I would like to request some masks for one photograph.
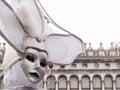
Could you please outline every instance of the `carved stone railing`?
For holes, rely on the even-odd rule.
[[[108,49],[104,49],[104,47],[103,47],[101,42],[100,45],[98,49],[93,49],[91,45],[91,44],[90,42],[88,47],[86,47],[87,45],[85,42],[83,50],[84,49],[85,50],[83,54],[79,55],[79,57],[116,57],[120,56],[120,45],[117,45],[120,43],[117,44],[111,43],[111,45]]]

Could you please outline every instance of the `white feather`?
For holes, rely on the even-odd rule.
[[[38,37],[39,35],[39,37],[43,34],[44,30],[44,22],[43,17],[41,12],[40,14],[34,2],[34,0],[23,0],[17,1],[13,0],[12,3],[13,1],[14,6],[12,5],[15,12],[24,26],[25,29],[27,33],[31,35],[31,36]]]

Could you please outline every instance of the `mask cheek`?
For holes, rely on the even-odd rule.
[[[46,71],[47,70],[42,68],[36,71],[39,73],[40,79],[42,79],[45,75]]]
[[[29,60],[24,59],[22,60],[21,61],[21,66],[25,74],[30,73],[28,72],[33,72],[34,71],[33,67],[34,69],[34,63],[27,61]]]

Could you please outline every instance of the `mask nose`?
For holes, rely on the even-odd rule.
[[[40,61],[38,60],[36,60],[34,65],[34,69],[36,69],[41,68],[40,63]]]
[[[40,60],[36,60],[35,62],[34,69],[39,69],[37,68],[41,69],[39,68],[45,68],[47,65],[45,61]]]

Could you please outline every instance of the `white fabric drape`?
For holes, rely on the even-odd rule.
[[[41,82],[37,84],[34,84],[27,80],[27,79],[22,69],[21,70],[20,62],[17,62],[17,63],[10,68],[10,69],[5,72],[3,79],[4,88],[6,88],[12,90],[16,90],[23,87],[26,87],[37,88],[35,89],[40,88],[40,86]]]

